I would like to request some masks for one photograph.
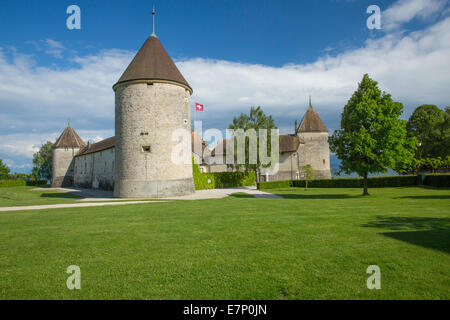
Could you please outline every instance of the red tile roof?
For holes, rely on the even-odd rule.
[[[175,64],[166,51],[157,37],[151,35],[145,42],[118,81],[113,87],[114,88],[119,84],[130,81],[137,80],[164,80],[178,83],[188,88],[192,94],[192,89],[178,69]]]
[[[62,133],[56,141],[53,147],[56,148],[80,148],[85,146],[84,142],[79,136],[74,129],[70,126],[68,126]]]
[[[112,137],[105,139],[96,143],[87,145],[82,149],[79,152],[76,156],[79,156],[93,153],[109,149],[115,147],[115,137]]]
[[[299,132],[328,132],[328,130],[322,121],[317,113],[313,108],[309,108],[305,114],[299,128]]]

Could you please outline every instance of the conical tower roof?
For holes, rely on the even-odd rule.
[[[178,69],[175,64],[166,51],[159,40],[155,35],[151,35],[145,42],[118,81],[113,87],[114,91],[120,84],[132,81],[140,81],[138,80],[153,82],[171,82],[186,88],[192,93],[192,89]]]
[[[56,141],[53,147],[56,148],[80,148],[85,146],[84,142],[79,136],[73,128],[70,125],[66,127],[66,128],[59,137]]]
[[[304,116],[299,128],[298,132],[328,132],[328,130],[322,121],[317,113],[312,107],[311,102],[307,111]]]

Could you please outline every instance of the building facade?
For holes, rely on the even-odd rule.
[[[317,113],[313,108],[310,100],[309,106],[300,124],[295,121],[294,134],[281,135],[280,144],[280,152],[279,169],[277,173],[272,175],[267,175],[260,178],[265,181],[291,180],[304,178],[304,170],[301,168],[306,165],[311,165],[315,174],[315,179],[331,179],[330,160],[330,152],[328,138],[328,130]]]
[[[85,144],[71,127],[67,127],[57,141],[53,150],[53,187],[73,186],[114,190],[115,197],[123,198],[144,197],[163,197],[189,194],[194,192],[192,161],[174,160],[172,153],[174,147],[182,148],[181,152],[191,159],[190,98],[192,90],[154,33],[145,42],[113,88],[115,95],[115,136],[93,144]],[[185,132],[188,143],[180,144],[173,136],[173,132]]]
[[[84,142],[70,125],[63,132],[57,140],[52,150],[53,187],[66,187],[71,186],[109,190],[114,191],[115,197],[123,198],[144,197],[165,197],[189,194],[194,192],[194,185],[191,159],[194,158],[203,172],[216,172],[233,171],[233,167],[226,164],[212,164],[204,160],[206,156],[217,155],[225,157],[225,141],[221,141],[221,151],[217,146],[212,152],[198,134],[191,131],[190,100],[192,89],[163,47],[160,41],[154,33],[147,39],[113,88],[115,95],[115,136],[93,144]],[[309,107],[300,125],[295,124],[294,134],[280,136],[280,164],[278,173],[261,177],[265,181],[298,179],[302,177],[302,166],[309,164],[313,167],[317,178],[330,178],[330,158],[327,129],[310,103]],[[184,139],[188,143],[181,144],[174,137],[174,132],[186,132]],[[173,153],[174,147],[180,153],[188,157],[174,162]]]

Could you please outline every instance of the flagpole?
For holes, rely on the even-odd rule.
[[[194,111],[193,110],[194,113],[194,131],[195,129],[196,116],[196,112],[195,103],[194,105],[194,109],[193,107]]]

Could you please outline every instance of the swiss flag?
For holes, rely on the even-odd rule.
[[[203,105],[196,102],[195,105],[195,110],[198,111],[202,111],[204,110],[204,106]]]

